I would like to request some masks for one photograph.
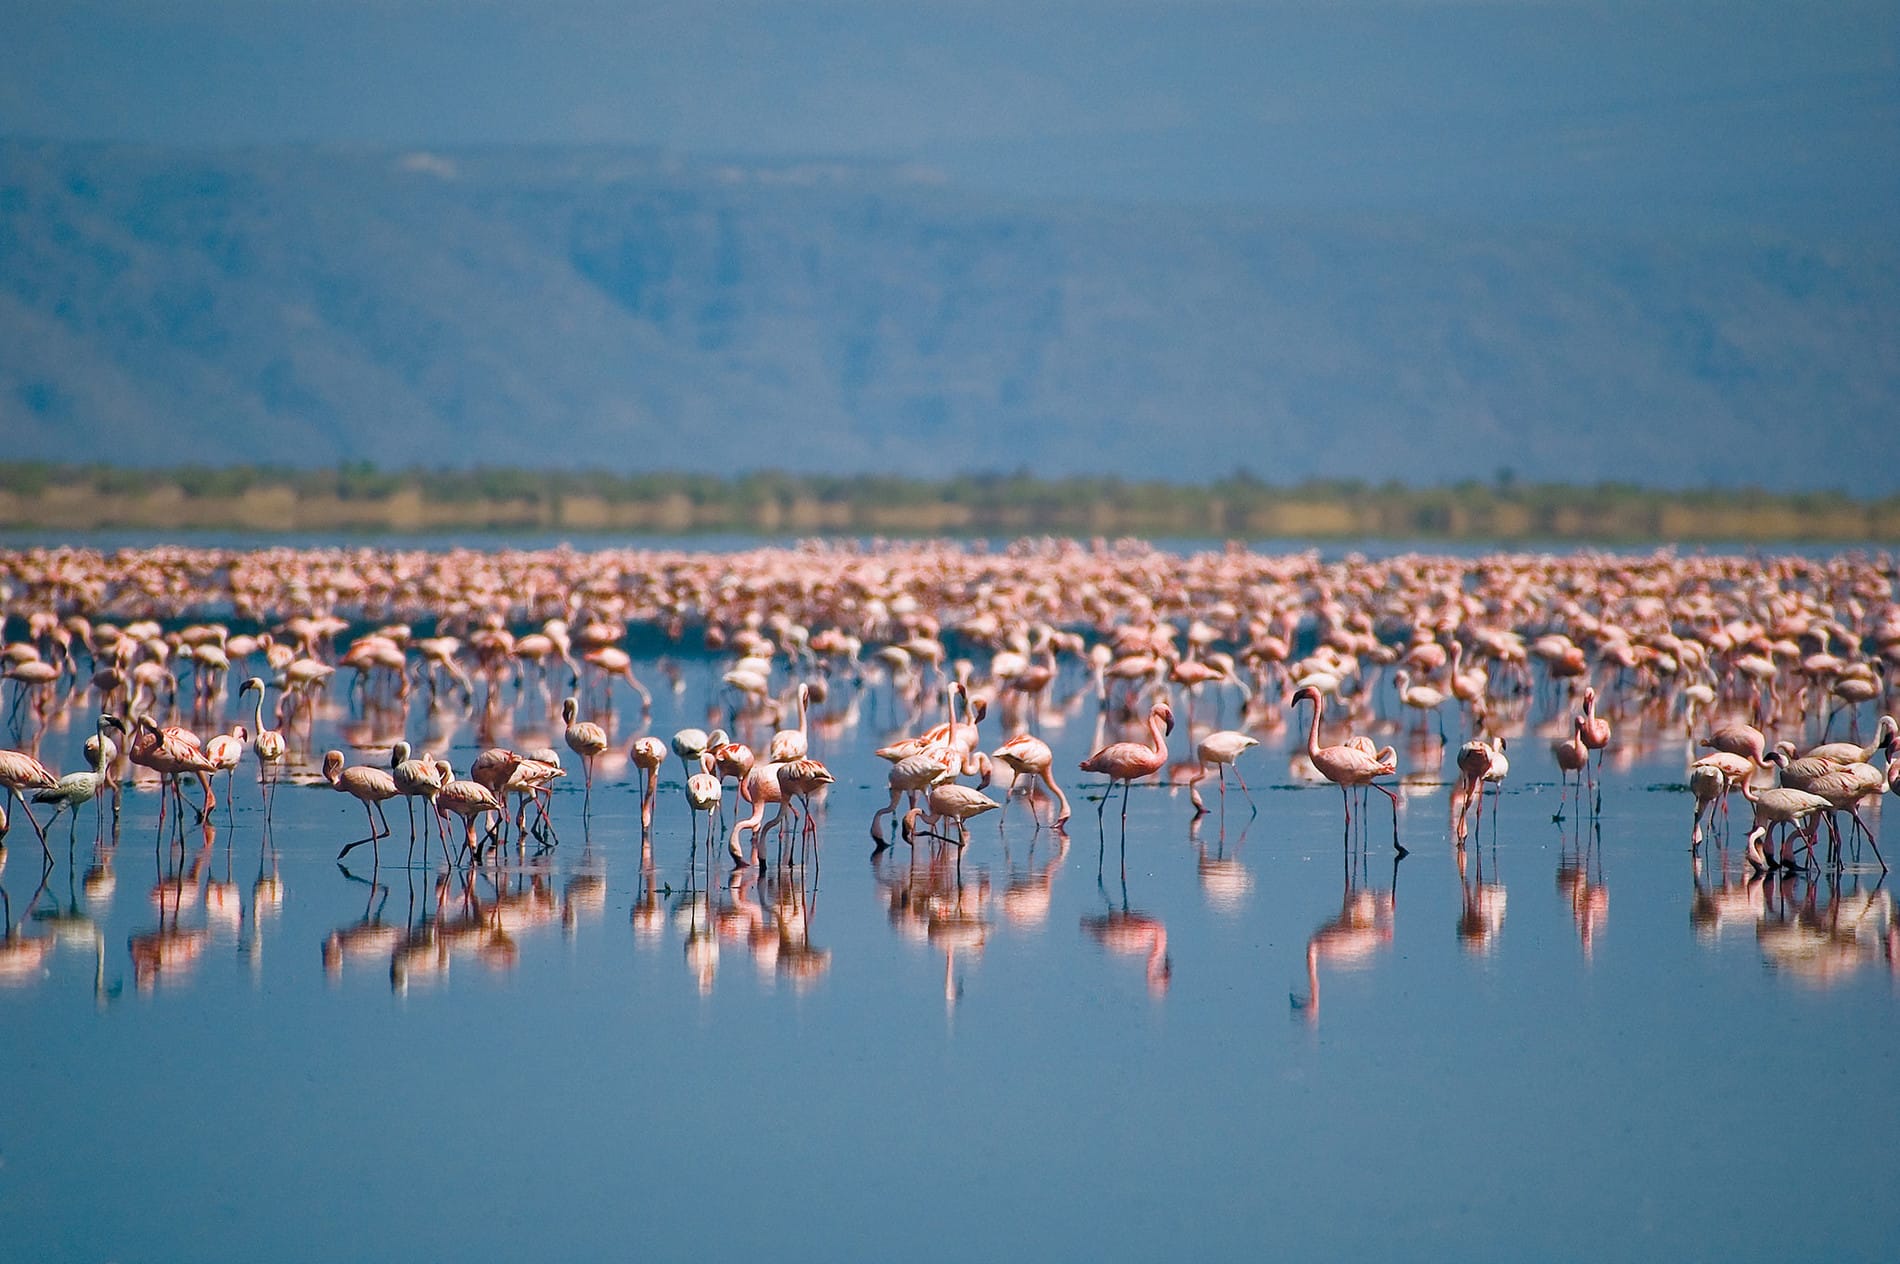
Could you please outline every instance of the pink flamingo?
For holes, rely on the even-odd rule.
[[[1597,716],[1596,711],[1597,694],[1594,687],[1586,687],[1583,694],[1582,711],[1578,718],[1576,729],[1577,736],[1586,748],[1596,753],[1595,766],[1591,773],[1591,782],[1595,792],[1594,802],[1596,810],[1601,811],[1601,794],[1599,781],[1603,752],[1611,740],[1611,728],[1608,721]]]
[[[591,782],[596,758],[608,749],[609,739],[603,727],[595,722],[578,720],[578,699],[571,696],[563,700],[562,713],[565,729],[565,740],[570,749],[583,759],[585,775],[584,817],[591,808]]]
[[[658,737],[647,735],[636,739],[629,750],[630,760],[643,776],[641,784],[641,817],[643,829],[651,826],[653,807],[656,798],[657,774],[666,759],[667,747]]]
[[[1581,736],[1581,731],[1584,720],[1583,715],[1575,715],[1573,720],[1571,737],[1551,742],[1551,753],[1560,770],[1560,777],[1567,797],[1572,774],[1577,774],[1578,799],[1582,798],[1582,775],[1588,764],[1588,750]],[[1559,823],[1563,820],[1562,803],[1553,820]]]
[[[1112,743],[1094,752],[1079,764],[1081,771],[1103,773],[1109,777],[1109,787],[1098,804],[1098,828],[1102,827],[1106,803],[1117,780],[1125,785],[1121,821],[1125,841],[1127,803],[1133,780],[1154,774],[1166,765],[1168,758],[1166,736],[1172,731],[1174,720],[1172,709],[1166,702],[1157,701],[1151,709],[1149,720],[1150,743],[1126,742]]]
[[[366,842],[371,844],[379,865],[379,841],[391,832],[381,805],[385,801],[398,795],[399,790],[390,770],[366,765],[345,766],[345,755],[339,750],[329,750],[324,757],[321,773],[334,790],[354,796],[363,804],[371,833],[368,837],[349,843],[338,852],[338,861],[356,847]]]
[[[1029,733],[1022,733],[1010,739],[992,753],[992,758],[1006,765],[1017,778],[1039,778],[1054,795],[1061,807],[1052,825],[1059,830],[1071,815],[1070,804],[1052,776],[1053,753],[1047,743]],[[1035,812],[1033,784],[1027,789],[1033,818]],[[1011,783],[1011,794],[1005,796],[1005,812],[1015,786]]]
[[[1313,704],[1307,740],[1307,753],[1315,768],[1328,780],[1341,787],[1348,831],[1351,823],[1349,786],[1370,786],[1386,795],[1391,802],[1393,814],[1393,847],[1400,857],[1409,853],[1399,844],[1396,815],[1397,799],[1395,792],[1376,782],[1375,777],[1396,773],[1396,764],[1388,749],[1374,754],[1351,742],[1323,747],[1319,743],[1319,733],[1324,705],[1323,695],[1313,686],[1305,686],[1296,691],[1289,704],[1295,706],[1303,700]]]

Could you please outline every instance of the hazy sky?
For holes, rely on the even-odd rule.
[[[698,155],[895,159],[934,165],[956,184],[1025,195],[1576,216],[1588,219],[1724,219],[1798,227],[1900,223],[1900,4],[1647,0],[1632,3],[1234,0],[924,0],[643,3],[430,3],[419,0],[175,0],[129,3],[12,0],[0,5],[0,133],[214,145],[307,140],[408,144],[607,142],[649,144]]]

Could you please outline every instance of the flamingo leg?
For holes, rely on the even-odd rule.
[[[15,788],[13,793],[22,810],[33,827],[45,853],[46,859],[50,862],[52,858],[52,854],[46,840],[44,829],[33,814],[27,800],[21,791]]]
[[[1396,813],[1397,805],[1397,797],[1395,793],[1386,787],[1372,781],[1369,785],[1386,795],[1391,802],[1393,827],[1393,846],[1396,853],[1401,857],[1409,853],[1400,843],[1399,840]]]
[[[1058,828],[1069,819],[1071,812],[1069,803],[1065,796],[1055,782],[1050,771],[1046,770],[1041,773],[1041,778],[1055,796],[1060,806],[1054,825]]]

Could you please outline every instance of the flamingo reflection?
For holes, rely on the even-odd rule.
[[[1304,1014],[1310,1024],[1318,1021],[1320,1002],[1320,965],[1324,963],[1348,969],[1363,968],[1392,943],[1396,908],[1396,880],[1403,855],[1394,855],[1391,885],[1383,890],[1367,887],[1365,866],[1348,863],[1340,913],[1320,926],[1309,938],[1306,949],[1307,995],[1290,997],[1292,1008]]]
[[[1459,941],[1465,950],[1486,955],[1493,949],[1504,920],[1507,895],[1505,886],[1499,881],[1486,882],[1484,874],[1484,847],[1479,843],[1472,846],[1473,863],[1467,867],[1467,849],[1463,843],[1458,843],[1455,852],[1461,887],[1461,910],[1458,926]],[[1496,860],[1493,848],[1493,871],[1495,876]]]
[[[1125,880],[1121,886],[1121,907],[1112,906],[1105,886],[1101,887],[1105,903],[1110,905],[1102,914],[1081,918],[1081,929],[1108,951],[1115,954],[1139,956],[1143,959],[1146,982],[1150,993],[1158,997],[1166,993],[1171,981],[1172,967],[1167,951],[1168,936],[1165,924],[1157,917],[1130,907]]]

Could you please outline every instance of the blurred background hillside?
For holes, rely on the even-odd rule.
[[[1900,490],[1889,434],[1900,392],[1900,22],[1892,5],[1197,3],[526,5],[317,0],[301,5],[24,3],[0,12],[0,435],[6,459],[161,465],[226,463],[895,474],[928,480],[980,469],[1203,482],[1239,471],[1279,484],[1311,479],[1626,481],[1661,487],[1839,488],[1870,498]]]

